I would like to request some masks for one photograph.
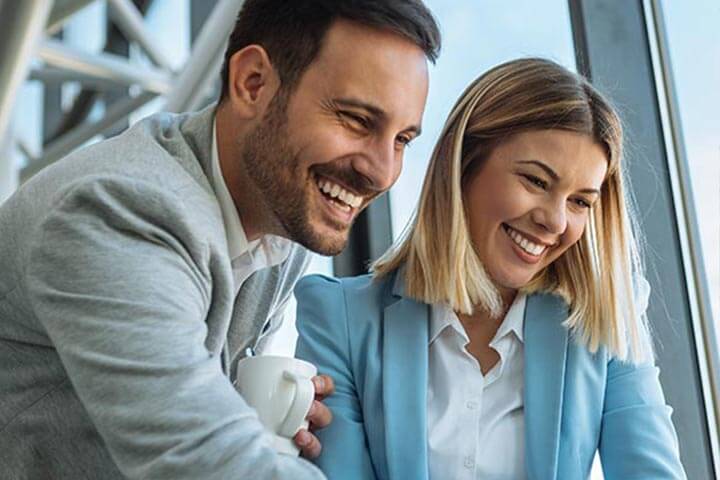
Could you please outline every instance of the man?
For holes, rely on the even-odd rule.
[[[246,0],[226,51],[220,104],[202,112],[177,116],[160,114],[138,123],[124,134],[79,151],[38,174],[0,208],[0,468],[3,478],[148,478],[189,479],[272,478],[317,479],[323,475],[307,461],[274,453],[257,417],[232,386],[237,362],[249,346],[261,351],[306,264],[307,249],[329,255],[342,251],[353,219],[370,201],[393,185],[400,171],[404,146],[418,135],[427,92],[427,59],[434,60],[439,48],[439,33],[432,17],[419,0],[294,0]],[[306,457],[318,456],[320,445],[312,433],[302,430],[295,439]],[[308,418],[315,429],[329,424],[330,411],[315,401]],[[315,378],[319,399],[334,391],[330,377]]]

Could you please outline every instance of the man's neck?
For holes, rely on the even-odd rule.
[[[216,111],[215,122],[217,147],[221,174],[234,203],[241,221],[248,243],[256,240],[269,233],[277,233],[268,219],[273,218],[272,212],[268,212],[262,197],[262,193],[248,176],[241,157],[242,146],[241,142],[248,130],[229,117],[230,114],[221,104]]]

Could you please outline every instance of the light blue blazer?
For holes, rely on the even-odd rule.
[[[311,362],[334,379],[337,392],[325,401],[335,416],[330,426],[317,432],[324,448],[316,462],[331,480],[379,479],[418,480],[428,479],[427,433],[428,331],[430,306],[404,296],[400,275],[393,275],[376,282],[368,276],[340,279],[317,276],[304,277],[295,289],[298,302],[297,326],[299,333],[296,356]],[[525,441],[527,479],[536,480],[580,480],[589,476],[595,452],[599,450],[606,480],[661,479],[685,479],[679,457],[677,439],[658,378],[658,369],[652,364],[633,366],[610,358],[604,348],[593,354],[571,338],[562,323],[569,313],[565,303],[553,295],[532,295],[527,299],[524,326],[525,387],[524,391]]]

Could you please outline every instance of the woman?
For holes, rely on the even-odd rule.
[[[606,479],[685,479],[679,459],[677,441],[655,368],[644,316],[649,289],[643,279],[622,179],[622,124],[610,105],[588,82],[556,64],[542,59],[522,59],[503,64],[482,75],[465,91],[451,113],[432,156],[416,216],[402,239],[372,266],[373,275],[341,280],[317,276],[305,278],[297,287],[299,340],[296,355],[313,363],[336,381],[336,394],[326,401],[335,416],[330,427],[318,432],[324,449],[317,463],[331,479],[582,479],[589,475],[595,452],[599,450]]]

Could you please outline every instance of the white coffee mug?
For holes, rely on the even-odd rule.
[[[295,434],[302,428],[308,429],[307,416],[315,396],[314,385],[310,379],[318,373],[315,366],[305,361],[293,358],[280,356],[252,356],[238,361],[235,386],[246,402],[256,410],[261,421],[273,436],[273,445],[277,451],[292,455],[298,455],[300,451],[293,441]]]

